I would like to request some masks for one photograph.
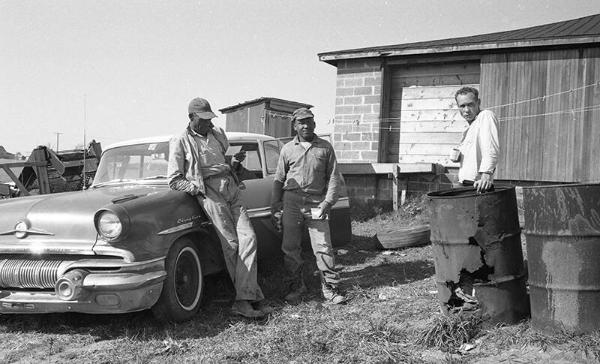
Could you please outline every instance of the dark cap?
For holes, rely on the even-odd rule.
[[[292,115],[292,121],[310,118],[314,118],[314,114],[307,108],[299,108],[294,111]]]
[[[211,119],[217,117],[217,115],[213,113],[211,107],[209,103],[206,99],[202,98],[195,98],[190,101],[188,108],[188,114],[195,114],[199,117],[203,119]]]

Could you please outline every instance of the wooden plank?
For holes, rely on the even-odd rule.
[[[466,123],[460,114],[459,109],[454,109],[452,110],[413,110],[409,111],[393,110],[390,114],[390,118],[398,119],[404,121],[418,121],[422,120],[431,121],[442,121],[449,120],[462,121]]]
[[[436,155],[425,155],[412,154],[408,155],[399,155],[399,163],[411,164],[422,163],[428,163],[436,165],[440,165],[446,167],[457,167],[460,165],[451,161],[448,156]]]
[[[438,63],[424,64],[414,64],[395,67],[393,70],[392,78],[396,78],[405,77],[406,75],[415,76],[447,75],[464,74],[475,74],[480,72],[480,65],[478,60],[475,61]]]
[[[447,111],[455,109],[456,111],[457,106],[454,98],[438,98],[436,99],[406,100],[394,99],[392,101],[392,109],[396,110],[399,108],[404,111],[419,110],[442,110]]]
[[[401,142],[398,147],[398,153],[401,155],[413,154],[430,155],[436,155],[443,156],[448,155],[451,149],[457,145],[455,143],[437,144],[425,144],[403,143]]]
[[[400,96],[405,100],[435,99],[442,98],[449,98],[454,99],[455,94],[459,87],[452,85],[454,86],[436,86],[406,87],[402,89],[402,94],[398,96]],[[478,84],[470,84],[468,85],[464,85],[462,86],[478,87]]]
[[[467,122],[463,120],[434,121],[402,121],[401,126],[401,132],[412,132],[435,133],[445,132],[454,133],[461,133],[465,131],[468,126]]]
[[[12,180],[21,193],[26,196],[30,195],[26,188],[25,187],[20,181],[16,175],[13,172],[7,165],[2,165],[1,167],[5,172]]]
[[[439,75],[424,76],[402,77],[393,79],[393,84],[400,87],[421,86],[430,86],[453,85],[479,84],[479,73],[471,73],[473,74]]]
[[[462,138],[462,132],[457,132],[453,133],[449,132],[435,132],[431,133],[417,132],[408,132],[402,131],[400,139],[401,139],[401,143],[406,144],[452,144],[456,145],[459,144]]]

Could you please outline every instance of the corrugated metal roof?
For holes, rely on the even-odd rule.
[[[382,46],[319,53],[319,60],[334,64],[338,59],[346,59],[385,56],[462,51],[467,51],[502,48],[542,46],[565,44],[594,43],[600,42],[600,13],[590,16],[554,23],[507,31],[455,38]]]
[[[267,102],[274,100],[282,102],[291,105],[295,106],[297,108],[304,107],[312,109],[313,105],[277,98],[269,97],[261,97],[259,98],[243,102],[236,105],[228,106],[224,108],[218,109],[222,113],[227,113],[242,107],[246,107],[251,105],[256,104]]]

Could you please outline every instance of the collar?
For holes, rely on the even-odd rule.
[[[211,132],[207,133],[206,137],[196,132],[188,125],[187,130],[190,135],[195,136],[203,138],[208,138],[208,137]]]
[[[308,142],[312,145],[317,144],[320,139],[316,134],[315,135],[312,141]],[[299,140],[298,135],[296,135],[293,140],[294,144],[297,144],[295,145],[302,143]]]

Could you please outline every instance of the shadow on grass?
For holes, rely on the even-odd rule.
[[[364,289],[381,287],[401,284],[405,284],[425,279],[431,277],[435,272],[433,262],[428,260],[418,260],[416,261],[392,262],[387,262],[374,266],[369,266],[357,271],[344,272],[340,275],[346,286],[358,286]]]

